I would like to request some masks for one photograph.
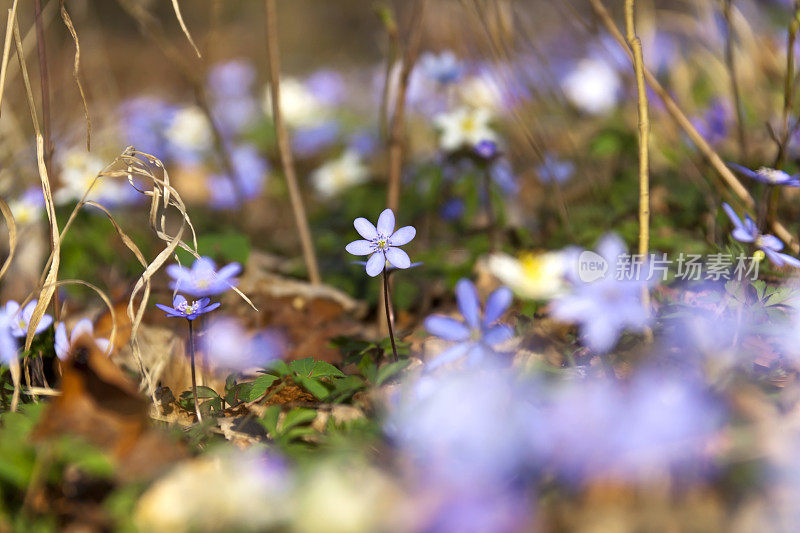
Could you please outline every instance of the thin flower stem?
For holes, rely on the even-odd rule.
[[[648,104],[645,80],[645,72],[641,40],[635,33],[634,8],[635,0],[625,0],[626,37],[633,54],[633,64],[635,73],[638,96],[639,160],[639,232],[638,253],[641,257],[646,259],[649,251],[649,230],[650,208],[649,185],[649,127]],[[646,286],[642,292],[643,306],[648,314],[650,310],[650,296],[649,291]]]
[[[485,209],[488,222],[489,236],[489,247],[491,252],[496,252],[498,249],[498,226],[496,217],[494,212],[492,199],[490,167],[486,164],[483,174],[483,185],[485,200]]]
[[[393,361],[398,361],[398,355],[395,340],[392,321],[391,303],[389,293],[389,281],[386,267],[385,266],[382,275],[384,304],[388,329],[393,353]]]
[[[189,330],[189,349],[190,355],[191,377],[193,399],[195,411],[197,416],[198,422],[202,422],[202,416],[199,408],[197,391],[196,378],[195,351],[194,339],[193,322],[192,320],[188,320]]]
[[[270,92],[274,126],[282,165],[303,251],[304,258],[310,281],[313,285],[321,283],[321,279],[315,251],[302,198],[299,187],[287,131],[283,119],[280,107],[280,61],[277,30],[278,26],[275,0],[265,0],[266,6],[266,24],[269,65]]]

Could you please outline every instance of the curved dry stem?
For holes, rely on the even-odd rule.
[[[85,92],[80,77],[80,45],[78,36],[73,23],[65,7],[64,0],[60,0],[60,11],[62,19],[70,34],[75,44],[75,51],[73,67],[73,76],[79,92],[83,108],[87,128],[86,141],[86,149],[90,152],[92,125]]]
[[[4,199],[0,196],[0,209],[8,227],[9,241],[9,253],[3,264],[0,268],[0,280],[2,279],[12,262],[16,251],[17,237],[17,229],[14,217],[8,205]]]

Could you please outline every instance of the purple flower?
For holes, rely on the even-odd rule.
[[[10,321],[11,334],[15,337],[20,338],[26,337],[28,328],[35,308],[39,300],[32,300],[22,310],[16,301],[11,300],[6,303],[3,313],[7,316]],[[35,332],[37,334],[42,332],[48,328],[52,322],[52,316],[44,314],[37,325]]]
[[[141,151],[162,159],[166,158],[167,144],[164,134],[171,116],[174,112],[174,107],[157,98],[145,96],[125,101],[120,107],[120,111],[126,142]]]
[[[615,271],[620,259],[626,255],[626,249],[621,239],[615,235],[606,235],[598,244],[598,254],[586,252],[580,255],[591,254],[595,262],[602,262],[613,271],[603,273],[602,277],[586,281],[574,277],[572,291],[552,302],[552,313],[555,318],[565,321],[579,323],[582,340],[595,352],[602,353],[609,351],[615,344],[621,333],[625,330],[642,331],[651,320],[642,303],[642,293],[647,287],[647,282],[628,272],[619,273]]]
[[[326,105],[333,106],[341,104],[345,97],[347,92],[347,88],[341,74],[333,70],[327,69],[323,69],[317,71],[306,79],[305,85],[310,92],[320,101]]]
[[[575,170],[574,164],[570,161],[566,161],[558,160],[550,154],[546,154],[543,163],[537,169],[537,173],[541,182],[546,183],[553,183],[562,184],[569,180],[573,175]]]
[[[729,105],[725,101],[720,99],[715,99],[711,104],[705,114],[699,117],[692,119],[692,124],[698,131],[710,144],[715,145],[723,141],[727,138],[732,120],[732,112]]]
[[[191,269],[175,264],[166,267],[167,274],[173,278],[169,288],[194,296],[210,296],[220,294],[235,286],[239,282],[234,278],[241,270],[241,265],[237,263],[230,263],[217,271],[214,261],[208,257],[202,257],[194,261]]]
[[[385,209],[379,216],[377,227],[362,216],[354,220],[354,226],[357,231],[364,239],[351,242],[346,247],[347,252],[353,255],[370,255],[366,265],[366,271],[369,276],[374,277],[381,273],[386,267],[387,261],[397,268],[404,269],[409,268],[411,264],[409,256],[398,247],[410,242],[416,236],[416,229],[412,226],[404,226],[395,231],[395,215],[391,209]]]
[[[12,332],[12,317],[7,314],[4,310],[0,310],[0,363],[10,364],[17,356],[18,347],[17,342]]]
[[[496,142],[489,140],[480,140],[474,147],[474,151],[476,155],[483,159],[488,160],[494,159],[495,157],[499,155],[499,149]]]
[[[56,325],[55,332],[55,352],[59,359],[63,360],[67,357],[70,346],[78,340],[81,336],[86,335],[93,337],[93,325],[90,319],[85,318],[78,321],[73,328],[70,335],[68,336],[65,324],[61,321]],[[107,353],[110,346],[109,340],[102,338],[95,338],[95,342],[100,349]]]
[[[766,167],[762,167],[755,171],[734,163],[728,163],[728,166],[740,173],[754,180],[771,185],[781,185],[791,187],[800,187],[800,174],[791,175],[783,171]]]
[[[722,205],[725,212],[733,224],[734,228],[730,235],[736,240],[745,243],[752,243],[766,255],[772,263],[779,267],[786,265],[790,265],[796,267],[800,267],[800,260],[780,252],[785,245],[776,237],[769,234],[761,234],[758,229],[755,222],[746,214],[743,222],[728,203],[723,203]]]
[[[243,201],[256,197],[261,193],[269,167],[267,162],[252,145],[244,144],[231,149],[231,162],[233,166],[235,184],[228,175],[215,174],[208,177],[211,207],[225,209],[236,207]]]
[[[221,318],[213,321],[202,335],[200,344],[207,359],[214,367],[240,372],[256,367],[262,367],[271,360],[280,358],[286,350],[286,342],[282,335],[274,331],[265,331],[252,335],[245,331],[235,319],[229,318]]]
[[[491,167],[489,171],[492,180],[500,189],[503,193],[509,195],[518,193],[518,188],[513,171],[509,162],[505,159],[499,159]]]
[[[219,302],[211,303],[208,297],[202,298],[189,304],[185,297],[181,295],[175,295],[173,302],[172,307],[161,304],[155,304],[158,308],[167,313],[167,317],[185,318],[189,320],[194,320],[199,316],[214,310],[221,305]]]
[[[214,98],[224,99],[248,97],[251,93],[251,89],[256,77],[256,71],[252,64],[245,60],[237,59],[216,64],[211,69],[208,75],[208,85]]]
[[[298,127],[293,134],[292,145],[295,152],[302,157],[307,157],[333,145],[337,140],[341,129],[339,123],[334,120],[327,120],[321,123]]]
[[[451,341],[457,343],[441,353],[428,366],[429,370],[456,360],[466,355],[469,365],[475,365],[488,361],[492,354],[497,354],[496,346],[512,338],[513,330],[509,326],[497,323],[507,310],[512,300],[512,293],[506,286],[496,290],[487,298],[485,312],[481,319],[481,308],[476,288],[472,282],[466,279],[462,279],[457,282],[455,291],[458,308],[464,318],[463,322],[449,317],[438,315],[429,316],[424,323],[428,332],[447,341]]]
[[[464,67],[452,51],[446,50],[437,55],[428,51],[420,57],[420,66],[427,77],[443,85],[457,82],[464,75]]]

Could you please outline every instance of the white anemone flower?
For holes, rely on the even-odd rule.
[[[353,150],[346,150],[339,158],[330,161],[313,171],[310,177],[313,185],[320,196],[327,198],[333,197],[345,189],[367,182],[369,175],[369,171],[362,161],[360,156]]]
[[[575,67],[565,78],[562,83],[562,87],[569,101],[581,110],[590,114],[599,115],[607,113],[617,105],[621,85],[621,81],[617,72],[609,65],[605,61],[587,58],[580,61]]]
[[[473,109],[462,107],[450,113],[441,114],[435,117],[434,121],[437,128],[441,129],[441,134],[439,143],[441,148],[446,151],[454,151],[463,147],[473,147],[482,140],[497,141],[497,137],[494,131],[490,128],[491,112],[486,108]]]

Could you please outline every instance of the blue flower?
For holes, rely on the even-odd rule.
[[[221,305],[220,302],[210,303],[210,298],[206,297],[196,301],[189,303],[183,295],[176,295],[173,300],[172,307],[161,304],[154,304],[160,309],[166,312],[168,317],[185,318],[192,321],[202,314],[207,313],[216,309]]]
[[[723,202],[722,207],[734,226],[731,236],[737,241],[745,243],[752,243],[766,255],[772,263],[779,267],[783,266],[787,264],[796,267],[800,267],[800,260],[780,252],[785,245],[776,237],[769,234],[761,234],[758,229],[755,222],[746,214],[743,222],[738,216],[729,204]]]
[[[543,163],[537,169],[537,173],[541,182],[546,183],[553,183],[562,184],[569,180],[574,174],[575,167],[572,162],[559,160],[554,157],[550,154],[546,154]]]
[[[713,145],[719,144],[727,138],[731,123],[733,119],[730,107],[724,100],[715,99],[703,116],[692,119],[692,124],[706,141]]]
[[[7,314],[4,310],[0,310],[0,363],[10,364],[17,356],[18,346],[17,341],[12,333],[12,317]]]
[[[500,152],[496,142],[489,140],[484,139],[480,141],[475,145],[473,149],[476,155],[486,160],[491,160],[498,156]]]
[[[272,360],[282,357],[286,350],[286,339],[276,331],[264,331],[254,334],[249,334],[235,319],[225,317],[218,319],[214,319],[202,335],[200,343],[206,359],[216,368],[239,372],[258,367],[262,367]]]
[[[78,340],[82,336],[87,335],[94,338],[93,331],[93,325],[90,319],[85,318],[78,321],[72,329],[71,333],[68,337],[65,323],[59,322],[55,328],[55,342],[54,346],[56,354],[60,360],[65,360],[68,354],[70,346]],[[102,350],[107,353],[110,346],[109,340],[102,338],[95,338],[94,340],[97,346]]]
[[[405,226],[395,231],[395,217],[392,209],[386,209],[379,216],[377,227],[362,216],[354,220],[354,226],[357,231],[364,239],[351,242],[346,246],[346,250],[353,255],[370,255],[366,265],[366,271],[369,276],[374,277],[381,273],[386,267],[387,261],[397,268],[404,269],[411,267],[410,257],[398,247],[409,243],[416,236],[416,229],[412,226]]]
[[[233,262],[217,271],[214,261],[208,257],[201,257],[194,262],[190,269],[176,264],[166,266],[166,273],[174,279],[170,284],[170,288],[180,291],[193,296],[210,296],[220,294],[235,286],[239,282],[234,278],[241,270],[241,264]]]
[[[734,163],[728,163],[728,166],[740,173],[754,180],[771,185],[781,185],[791,187],[800,187],[800,175],[791,175],[783,171],[766,167],[762,167],[755,171]]]
[[[120,111],[126,142],[138,150],[152,155],[160,159],[165,159],[167,152],[167,143],[164,133],[168,125],[169,118],[174,112],[175,107],[155,97],[145,96],[127,100],[120,107]]]
[[[215,64],[211,69],[208,75],[208,86],[213,97],[221,99],[242,98],[250,96],[252,87],[256,77],[256,70],[250,62],[242,59],[237,59]]]
[[[24,308],[20,309],[20,305],[15,301],[11,300],[6,303],[3,313],[7,316],[10,321],[11,334],[15,337],[20,338],[26,337],[28,328],[35,308],[39,300],[33,300],[27,304]],[[35,333],[40,333],[47,329],[52,323],[52,316],[44,314],[41,318],[36,328]]]
[[[441,84],[455,83],[464,75],[464,67],[452,51],[446,50],[437,55],[429,52],[423,54],[419,61],[422,69],[426,76]]]
[[[624,330],[642,331],[648,324],[651,319],[643,307],[642,294],[647,285],[646,281],[632,275],[618,275],[615,271],[621,257],[626,256],[626,249],[621,239],[615,235],[606,235],[598,244],[599,257],[612,271],[604,274],[601,278],[586,282],[579,279],[572,279],[573,283],[572,290],[567,294],[554,300],[552,304],[552,316],[558,319],[579,324],[582,339],[589,348],[598,353],[604,353],[610,350]]]
[[[512,292],[506,286],[496,290],[487,298],[484,316],[481,319],[481,308],[476,288],[472,282],[466,279],[460,279],[456,285],[455,291],[458,307],[464,319],[464,323],[449,317],[438,315],[429,316],[424,323],[428,332],[445,340],[457,343],[441,353],[428,366],[429,370],[451,362],[466,355],[469,364],[474,365],[484,362],[493,354],[497,353],[496,346],[512,338],[514,332],[509,326],[497,323],[508,308],[512,300]]]

